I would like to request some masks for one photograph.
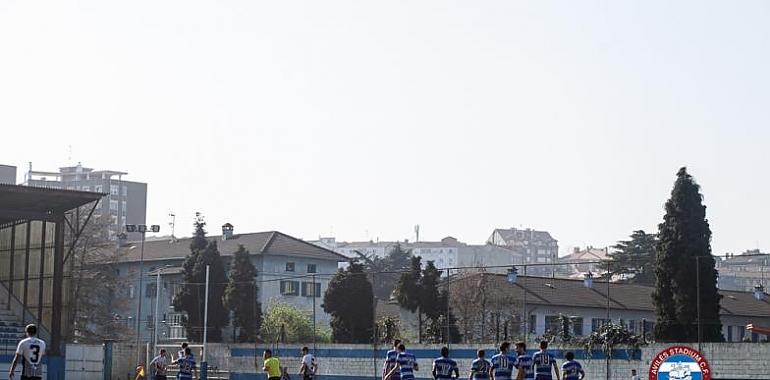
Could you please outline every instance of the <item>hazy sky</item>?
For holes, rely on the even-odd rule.
[[[605,246],[628,235],[634,229],[656,230],[678,168],[686,164],[702,187],[713,232],[714,252],[770,249],[770,153],[770,3],[763,1],[306,1],[3,1],[0,11],[0,162],[20,166],[20,177],[29,160],[37,170],[50,170],[79,161],[90,167],[128,171],[130,179],[149,182],[148,223],[167,225],[169,211],[177,213],[177,235],[190,235],[193,212],[204,212],[214,234],[228,220],[239,233],[275,229],[303,238],[333,235],[342,240],[413,238],[413,226],[420,223],[424,240],[450,235],[471,243],[482,243],[495,227],[522,226],[548,230],[559,240],[562,254],[575,245]]]

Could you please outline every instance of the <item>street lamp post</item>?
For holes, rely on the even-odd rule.
[[[139,273],[139,285],[136,293],[137,297],[136,337],[137,355],[137,362],[141,362],[141,347],[140,343],[141,331],[142,290],[143,284],[143,270],[144,250],[145,236],[149,226],[142,224],[138,225],[130,224],[125,225],[126,232],[136,232],[140,233],[142,237],[140,250]],[[160,231],[160,225],[153,225],[149,227],[152,232],[156,233]]]
[[[153,341],[153,354],[157,352],[158,334],[158,326],[159,322],[158,320],[159,316],[160,298],[160,284],[161,272],[165,269],[173,266],[171,265],[167,265],[157,269],[156,278],[156,294],[154,318]]]

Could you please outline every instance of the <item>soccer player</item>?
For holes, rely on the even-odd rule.
[[[640,376],[637,373],[636,369],[632,369],[631,372],[631,380],[640,380]]]
[[[167,353],[165,349],[161,349],[159,355],[152,359],[149,366],[153,366],[155,374],[154,377],[155,380],[167,380],[167,367],[170,361]]]
[[[42,359],[45,353],[46,345],[44,341],[36,337],[37,333],[37,325],[31,324],[25,327],[27,338],[21,340],[17,347],[13,360],[10,367],[9,375],[9,379],[13,379],[15,375],[15,371],[18,361],[22,360],[22,367],[21,380],[42,380]]]
[[[471,380],[475,380],[488,379],[491,368],[491,363],[485,359],[485,350],[477,350],[477,357],[471,364],[471,368],[469,378]]]
[[[532,358],[535,375],[534,380],[552,380],[552,372],[556,372],[556,379],[560,380],[560,377],[558,367],[553,355],[547,352],[548,342],[546,341],[540,341],[540,351],[534,354]]]
[[[492,379],[497,380],[511,380],[515,361],[515,357],[509,354],[510,342],[504,342],[499,346],[500,352],[491,358],[491,365],[490,374]]]
[[[178,353],[177,360],[185,357],[185,351],[187,347],[188,349],[188,344],[187,342],[183,342],[181,345],[181,350],[178,351]]]
[[[197,368],[190,348],[186,347],[184,350],[184,356],[176,360],[174,363],[178,365],[177,380],[190,380],[194,378],[198,378]]]
[[[574,352],[568,352],[564,355],[567,361],[563,363],[561,367],[562,371],[562,376],[563,380],[582,380],[585,376],[585,374],[580,363],[574,360]]]
[[[385,361],[383,367],[383,380],[400,380],[400,376],[398,371],[393,372],[390,377],[386,377],[386,374],[391,373],[391,370],[397,366],[396,359],[398,352],[398,347],[401,342],[399,339],[395,339],[393,343],[393,349],[389,350],[386,354]]]
[[[280,380],[282,376],[282,370],[280,366],[280,362],[277,358],[272,356],[272,351],[268,349],[264,351],[263,358],[264,358],[263,371],[267,373],[268,380]]]
[[[398,344],[398,354],[396,357],[396,367],[391,370],[385,377],[389,379],[393,372],[398,371],[400,376],[401,380],[415,380],[414,372],[419,370],[418,364],[414,355],[410,353],[406,352],[404,344]]]
[[[534,374],[532,357],[526,353],[526,343],[522,341],[516,343],[516,349],[517,357],[514,366],[517,370],[516,380],[527,380],[534,379]]]
[[[303,380],[312,380],[317,370],[317,365],[315,359],[313,355],[309,353],[309,347],[303,347],[301,351],[302,355],[301,365],[299,373]]]
[[[432,375],[435,380],[448,380],[453,379],[452,375],[454,372],[454,379],[459,378],[459,371],[456,362],[448,357],[449,353],[448,347],[442,347],[440,353],[441,356],[433,361]]]

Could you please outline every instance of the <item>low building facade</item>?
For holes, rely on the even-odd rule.
[[[257,301],[261,303],[263,312],[274,302],[288,304],[306,312],[310,316],[315,316],[318,326],[328,326],[330,317],[321,307],[323,294],[327,289],[329,280],[337,271],[339,262],[346,260],[344,256],[277,231],[240,234],[224,234],[220,236],[209,236],[208,240],[215,240],[228,272],[233,255],[242,244],[249,253],[257,272],[256,281],[258,286]],[[173,307],[173,297],[183,289],[183,263],[190,250],[190,238],[145,241],[141,289],[139,285],[141,242],[134,242],[122,247],[120,262],[117,266],[118,274],[126,279],[129,284],[120,296],[128,299],[128,309],[115,311],[116,320],[135,326],[138,301],[142,301],[142,312],[140,316],[140,334],[144,342],[153,338],[157,312],[159,340],[184,340],[186,336],[181,324],[184,314]],[[229,335],[227,330],[222,333],[226,339]]]

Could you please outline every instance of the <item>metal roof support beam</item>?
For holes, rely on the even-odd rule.
[[[64,262],[63,258],[64,254],[64,222],[65,218],[63,214],[57,215],[59,220],[55,225],[55,230],[53,264],[52,312],[50,330],[51,334],[51,343],[50,354],[54,356],[60,355],[61,351],[61,323],[63,311],[63,278]]]
[[[70,230],[73,234],[72,240],[69,247],[66,257],[64,257],[63,264],[67,262],[67,261],[74,251],[75,246],[77,242],[82,234],[85,228],[88,224],[97,207],[98,202],[93,202],[92,201],[93,205],[88,215],[82,225],[79,224],[79,207],[77,210],[76,219],[76,225],[79,225],[77,228],[73,228],[72,224],[64,217],[61,218],[67,223],[70,228]]]

